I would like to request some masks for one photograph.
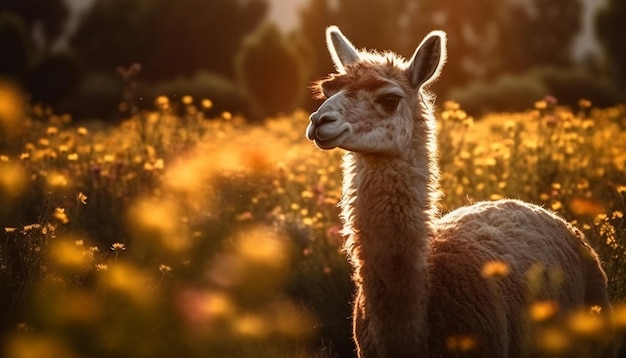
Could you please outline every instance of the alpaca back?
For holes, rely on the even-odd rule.
[[[595,305],[602,307],[606,312],[610,310],[606,289],[606,277],[599,264],[597,256],[580,232],[552,213],[537,206],[514,200],[504,200],[495,202],[483,202],[458,209],[439,219],[436,226],[438,230],[432,241],[429,271],[431,288],[429,308],[431,356],[443,355],[450,351],[450,339],[465,339],[470,341],[480,357],[488,351],[490,356],[508,357],[521,356],[531,353],[534,340],[529,330],[528,307],[533,302],[549,302],[562,313]],[[494,262],[503,266],[501,272],[491,275],[483,269]]]

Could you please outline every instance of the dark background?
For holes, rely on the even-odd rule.
[[[626,1],[608,0],[593,10],[591,32],[599,51],[577,58],[572,55],[576,37],[581,33],[585,12],[582,0],[478,0],[470,2],[458,0],[312,0],[304,3],[294,18],[284,20],[296,24],[287,30],[268,17],[270,3],[260,0],[95,0],[70,27],[72,10],[64,0],[0,0],[0,77],[18,84],[33,102],[52,107],[55,111],[71,113],[75,119],[93,118],[108,119],[122,118],[129,111],[152,107],[156,96],[165,95],[173,99],[186,95],[212,99],[215,113],[226,110],[241,113],[254,120],[301,107],[308,109],[314,107],[307,89],[311,82],[333,70],[324,44],[324,28],[336,23],[357,47],[393,50],[408,58],[424,35],[432,29],[444,29],[449,35],[449,59],[442,77],[435,87],[440,99],[455,99],[471,114],[529,108],[535,100],[550,94],[564,104],[575,105],[580,98],[590,99],[595,106],[607,106],[623,100],[626,87],[626,36],[620,23],[626,18]]]

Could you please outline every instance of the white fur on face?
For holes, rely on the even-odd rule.
[[[410,99],[408,94],[392,81],[387,84],[373,91],[369,90],[359,90],[350,92],[343,90],[333,94],[311,115],[311,121],[307,129],[307,138],[314,141],[319,148],[328,149],[339,147],[353,152],[392,155],[398,155],[405,149],[409,147],[413,128],[412,114],[409,104]],[[398,97],[397,107],[390,110],[383,103],[385,97]]]
[[[310,117],[310,122],[306,131],[307,138],[314,141],[317,146],[322,149],[332,149],[338,147],[349,134],[351,130],[351,126],[348,122],[341,120],[342,117],[341,112],[343,105],[345,95],[343,92],[339,92],[326,100],[319,108],[316,112],[312,113]]]

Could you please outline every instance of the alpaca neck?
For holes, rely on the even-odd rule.
[[[387,158],[370,158],[352,153],[346,155],[345,162],[355,161],[354,167],[358,170],[346,184],[355,194],[343,198],[349,206],[343,208],[344,223],[354,250],[351,254],[357,270],[364,268],[379,272],[380,278],[395,282],[400,278],[406,277],[411,285],[418,283],[420,278],[425,278],[426,272],[421,272],[426,266],[426,259],[429,253],[429,244],[433,230],[433,221],[436,205],[432,191],[432,173],[424,167],[416,167],[403,160],[391,160]],[[382,275],[387,271],[394,271],[392,276]],[[410,273],[416,271],[420,272],[419,278]]]
[[[435,144],[436,138],[434,117],[421,115],[416,121],[419,125],[414,129],[412,145],[401,155],[394,157],[381,156],[348,152],[344,157],[343,166],[344,179],[341,205],[342,211],[341,215],[344,225],[343,234],[348,237],[349,253],[357,268],[364,265],[379,266],[368,258],[372,257],[378,259],[407,258],[414,269],[416,264],[426,266],[424,258],[428,256],[429,243],[433,230],[433,221],[437,214],[439,195],[438,181],[439,175]]]
[[[414,138],[418,138],[402,157],[394,158],[381,158],[365,154],[347,153],[344,159],[344,182],[342,206],[342,216],[344,223],[344,233],[348,236],[347,247],[354,270],[354,278],[361,299],[367,308],[370,324],[377,325],[376,330],[380,332],[390,329],[394,332],[405,331],[406,339],[400,334],[379,339],[394,338],[394,342],[379,343],[385,346],[400,345],[416,339],[425,340],[427,335],[426,322],[426,308],[429,292],[428,264],[429,244],[433,231],[433,220],[436,215],[438,174],[434,141],[434,121],[422,120],[424,127],[415,129]]]

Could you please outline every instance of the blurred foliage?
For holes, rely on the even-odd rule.
[[[104,120],[119,117],[118,104],[124,100],[123,95],[124,84],[114,73],[104,72],[91,72],[79,79],[76,92],[64,99],[58,106],[62,113],[70,113],[77,118],[90,120],[96,118]]]
[[[601,107],[607,107],[613,104],[623,102],[626,98],[623,93],[620,93],[614,84],[606,78],[594,76],[583,70],[552,67],[536,67],[527,72],[519,75],[510,74],[500,76],[491,81],[474,81],[464,87],[454,89],[448,92],[445,97],[460,103],[465,110],[472,114],[484,114],[494,111],[520,111],[526,108],[528,104],[539,98],[550,96],[558,98],[560,103],[569,106],[576,106],[581,95]]]
[[[82,63],[76,54],[68,51],[63,52],[59,51],[42,58],[34,63],[29,73],[25,82],[32,98],[43,103],[59,103],[77,88],[83,74]]]
[[[528,104],[550,93],[546,85],[535,77],[527,75],[523,76],[507,75],[499,77],[492,82],[486,81],[475,81],[464,87],[451,90],[446,97],[461,104],[464,109],[469,113],[473,115],[479,115],[488,113],[494,111],[517,111],[522,110],[528,106]]]
[[[189,76],[200,70],[216,72],[229,77],[233,76],[233,60],[244,37],[255,29],[265,16],[267,9],[267,3],[261,0],[243,1],[220,0],[216,1],[190,0],[158,0],[148,1],[126,0],[98,0],[82,18],[76,32],[72,38],[72,44],[94,70],[109,71],[119,66],[140,63],[143,68],[143,76],[150,80],[170,79],[177,76]]]
[[[156,84],[177,81],[177,88],[182,83],[185,87],[185,94],[207,89],[201,96],[215,96],[222,92],[223,82],[203,79],[203,85],[198,86],[197,81],[181,82],[180,78],[189,78],[208,71],[234,82],[234,59],[245,37],[257,28],[267,13],[267,3],[263,0],[241,1],[222,0],[218,1],[186,0],[182,1],[160,0],[148,1],[126,0],[96,0],[79,19],[78,25],[71,33],[67,33],[68,8],[62,0],[47,0],[42,2],[2,0],[0,8],[0,45],[3,55],[0,59],[0,77],[12,79],[23,85],[33,102],[52,107],[58,112],[69,111],[78,118],[89,118],[97,115],[104,120],[115,116],[111,112],[91,108],[84,103],[86,99],[93,100],[97,107],[101,104],[109,104],[113,98],[117,98],[114,108],[123,100],[127,102],[153,101],[156,97],[144,98],[138,96],[130,100],[125,79],[118,79],[120,85],[107,85],[102,89],[94,88],[92,84],[114,74],[117,68],[138,64],[142,67],[141,78],[145,89]],[[243,91],[236,89],[221,105],[233,111],[248,112],[249,99],[240,95]],[[59,40],[62,33],[66,34],[60,46]]]
[[[24,20],[15,14],[0,12],[0,43],[2,46],[3,56],[0,57],[0,76],[15,81],[21,81],[25,79],[29,66],[32,61],[33,45],[28,39],[29,34]]]
[[[503,47],[505,52],[496,71],[520,73],[536,66],[570,67],[573,63],[572,56],[574,41],[582,29],[583,17],[583,8],[581,0],[553,0],[549,1],[539,0],[531,0],[524,4],[519,2],[513,8],[505,21],[508,25],[507,32],[499,35],[498,46]]]
[[[260,118],[286,111],[293,111],[299,104],[306,88],[305,77],[306,70],[304,62],[296,48],[290,44],[277,27],[269,23],[246,40],[236,60],[236,67],[238,80],[249,93],[252,100],[256,106],[256,115]]]
[[[236,109],[239,112],[246,114],[250,113],[250,106],[247,94],[235,81],[215,73],[201,71],[190,77],[179,77],[172,80],[162,81],[152,84],[148,84],[139,82],[136,89],[127,97],[130,99],[127,103],[135,102],[141,109],[151,109],[154,105],[149,99],[156,98],[160,95],[166,95],[171,98],[182,98],[187,95],[197,98],[211,98],[213,105],[209,108],[205,108],[205,115],[211,116],[220,114],[225,111]],[[141,103],[137,103],[138,98],[145,99]]]
[[[18,82],[27,89],[32,100],[44,103],[56,104],[69,95],[75,90],[82,75],[82,62],[78,56],[70,51],[53,51],[53,47],[59,40],[64,31],[69,14],[68,8],[63,0],[32,1],[28,0],[21,1],[1,0],[0,5],[0,46],[2,53],[0,60],[0,77]]]
[[[88,123],[73,124],[69,115],[58,115],[38,105],[30,106],[16,89],[4,83],[0,88],[0,208],[0,287],[2,291],[1,336],[3,355],[13,357],[211,356],[222,357],[350,357],[354,354],[349,316],[353,288],[339,233],[338,208],[341,187],[340,150],[320,152],[302,138],[309,114],[298,110],[251,126],[244,118],[225,111],[217,116],[206,116],[214,105],[211,99],[184,96],[175,101],[160,95],[149,110],[138,108],[118,125],[103,127]],[[596,336],[609,324],[626,332],[626,261],[626,167],[626,106],[597,109],[586,99],[571,108],[558,106],[555,98],[547,97],[525,111],[508,114],[491,113],[476,121],[454,102],[446,102],[438,113],[443,196],[441,204],[444,212],[472,201],[514,197],[545,205],[578,225],[600,254],[609,278],[610,296],[617,306],[611,321],[585,314],[563,327],[554,326],[550,318],[557,310],[549,301],[530,306],[529,316],[546,330],[536,339],[552,356],[561,354]],[[485,274],[496,279],[508,271],[500,262],[491,264]],[[461,337],[451,337],[451,350],[472,346]]]
[[[626,42],[626,34],[623,30],[623,21],[626,15],[626,2],[619,0],[607,0],[596,16],[595,23],[595,32],[604,51],[605,63],[609,74],[622,90],[626,90],[626,49],[624,45]]]
[[[559,99],[559,102],[569,106],[575,106],[581,97],[587,99],[599,107],[607,107],[619,103],[623,103],[626,99],[626,92],[620,91],[617,87],[615,83],[606,77],[594,75],[586,71],[579,69],[567,69],[555,67],[536,67],[529,72],[530,76],[535,77],[546,85],[549,91],[543,95],[550,95]]]
[[[568,86],[549,93],[567,104],[582,97],[589,98],[599,106],[616,104],[613,93],[601,101],[576,84],[591,84],[599,98],[605,88],[592,79],[602,79],[624,92],[622,69],[625,62],[620,30],[623,7],[621,1],[611,1],[597,14],[595,28],[603,50],[603,59],[589,57],[584,64],[575,63],[571,55],[574,41],[581,28],[583,9],[580,0],[504,0],[481,0],[470,3],[454,0],[311,0],[301,9],[297,26],[288,34],[277,31],[275,24],[267,24],[268,0],[149,0],[95,0],[70,30],[68,8],[63,0],[25,1],[0,0],[0,76],[16,81],[24,87],[33,102],[52,107],[57,112],[69,112],[76,118],[120,119],[116,112],[95,109],[116,100],[113,107],[147,108],[159,94],[181,97],[185,94],[213,98],[220,108],[252,118],[262,118],[273,113],[288,112],[297,107],[314,109],[314,102],[300,95],[302,86],[334,70],[326,49],[324,30],[328,25],[337,24],[358,47],[381,50],[391,49],[409,58],[425,34],[434,29],[447,30],[449,59],[442,77],[434,86],[436,92],[444,94],[472,91],[479,84],[508,83],[512,76],[524,76],[537,67],[560,69],[559,76],[548,75],[540,81]],[[136,63],[142,69],[134,79],[135,90],[129,90],[129,82],[118,73],[118,85],[111,84],[118,68],[131,68]],[[530,94],[537,86],[524,78],[519,93]],[[102,91],[93,86],[98,81],[107,81]],[[482,87],[474,97],[488,98]],[[227,94],[222,102],[217,97],[224,87]],[[497,108],[500,103],[490,103],[487,107]],[[159,93],[153,88],[162,88],[168,91]],[[95,102],[92,110],[86,100]],[[516,103],[526,103],[525,96]]]
[[[40,36],[40,45],[49,49],[62,34],[67,20],[69,16],[69,11],[66,3],[62,0],[47,0],[43,1],[37,0],[22,0],[18,1],[10,0],[0,0],[0,13],[4,14],[8,13],[18,15],[25,23],[29,32],[38,32]]]
[[[326,74],[332,70],[330,62],[325,60],[327,56],[322,29],[331,24],[337,24],[357,47],[382,50],[391,49],[407,57],[411,56],[422,37],[433,29],[445,30],[448,34],[448,57],[455,60],[447,62],[445,73],[434,87],[444,90],[466,85],[473,80],[491,80],[504,73],[519,74],[539,65],[572,66],[571,51],[574,39],[580,29],[582,10],[580,1],[563,0],[546,2],[542,0],[535,0],[526,2],[514,1],[483,0],[471,2],[462,2],[455,0],[423,0],[419,1],[401,0],[369,0],[365,1],[347,0],[332,1],[328,0],[314,0],[301,12],[302,32],[312,45],[318,58],[313,60],[311,66],[316,66],[316,73]]]

